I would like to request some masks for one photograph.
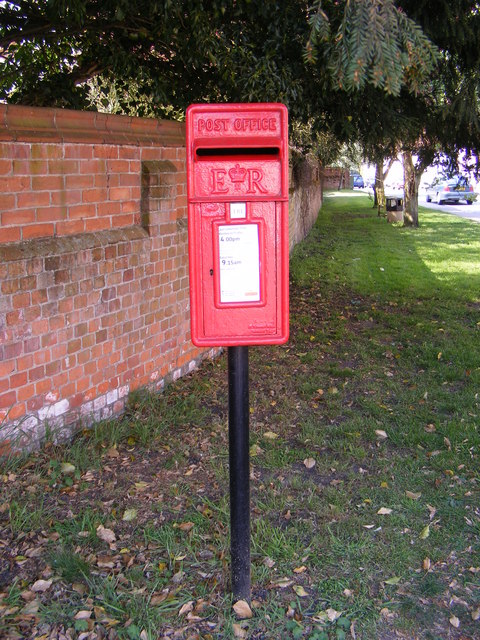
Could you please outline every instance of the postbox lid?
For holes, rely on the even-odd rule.
[[[187,143],[188,195],[190,200],[218,199],[225,200],[237,199],[240,193],[245,200],[288,200],[288,112],[284,104],[276,103],[236,103],[232,104],[191,104],[187,110]]]
[[[260,139],[273,139],[282,142],[287,142],[288,111],[284,104],[276,103],[234,103],[232,104],[194,104],[189,106],[187,110],[188,133],[192,142],[199,139],[212,140],[222,140],[245,144]]]

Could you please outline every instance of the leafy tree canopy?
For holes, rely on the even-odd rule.
[[[147,116],[182,118],[187,104],[206,101],[281,101],[288,105],[291,120],[302,125],[297,131],[301,146],[316,147],[322,159],[327,162],[342,142],[360,141],[370,159],[395,153],[399,143],[429,162],[441,149],[454,158],[462,147],[473,153],[480,149],[479,86],[480,3],[466,0],[321,0],[109,0],[7,0],[0,3],[0,100],[31,105],[105,110]]]
[[[293,118],[325,125],[325,113],[334,113],[343,91],[360,91],[369,86],[396,96],[404,85],[409,91],[418,91],[424,79],[434,68],[437,51],[415,22],[391,0],[313,0],[265,0],[258,2],[250,0],[193,0],[9,0],[0,4],[0,100],[43,106],[62,106],[74,108],[99,108],[89,100],[89,81],[101,86],[104,93],[114,86],[117,110],[145,115],[171,115],[196,101],[281,101],[287,104]]]

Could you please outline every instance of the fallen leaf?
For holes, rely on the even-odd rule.
[[[426,505],[429,512],[430,521],[431,520],[432,520],[436,514],[437,510],[436,508],[428,504]]]
[[[454,615],[453,614],[449,621],[451,625],[455,628],[459,628],[460,626],[460,620]]]
[[[131,509],[126,509],[123,515],[122,520],[125,521],[132,521],[136,519],[137,515],[137,509],[133,508],[129,508]]]
[[[178,613],[178,617],[186,614],[192,611],[193,609],[194,601],[192,600],[183,604]]]
[[[391,611],[386,607],[385,607],[380,610],[380,615],[386,618],[394,618],[398,615],[397,614]]]
[[[392,578],[385,580],[385,584],[392,585],[396,585],[400,582],[400,578],[396,576],[392,577]]]
[[[194,613],[196,612],[189,612],[186,617],[189,622],[197,622],[202,621],[202,618],[199,616]]]
[[[390,508],[381,507],[377,512],[378,515],[389,515],[392,513],[392,509]]]
[[[328,608],[326,611],[328,620],[331,622],[333,622],[341,616],[341,612],[339,612],[332,608]]]
[[[35,615],[38,613],[40,606],[40,601],[37,599],[35,599],[30,602],[29,602],[23,607],[21,611],[23,615]]]
[[[413,492],[407,490],[405,493],[406,497],[407,497],[413,500],[417,500],[420,498],[422,494]]]
[[[384,439],[388,438],[388,437],[387,433],[383,430],[375,430],[375,434],[380,438]]]
[[[275,562],[272,558],[268,557],[267,557],[263,560],[263,564],[269,568],[273,568],[275,566]]]
[[[74,582],[72,585],[72,589],[76,592],[83,596],[85,593],[87,589],[86,585],[85,585],[82,583]]]
[[[90,618],[92,614],[92,611],[86,610],[79,610],[76,615],[75,613],[74,619],[79,620],[85,620]]]
[[[101,555],[97,556],[97,566],[101,568],[113,568],[115,567],[115,563],[114,559],[110,556],[104,555]]]
[[[273,587],[277,587],[283,589],[284,589],[294,584],[293,581],[285,577],[278,580],[274,583],[272,585]]]
[[[316,464],[316,460],[310,457],[308,458],[306,458],[303,462],[304,466],[308,469],[312,469]]]
[[[180,524],[178,527],[181,531],[188,532],[194,527],[194,523],[189,521],[190,522],[185,522]]]
[[[295,568],[294,569],[294,573],[300,574],[306,571],[307,570],[306,566],[302,565],[302,566]]]
[[[432,433],[436,432],[436,428],[434,424],[432,423],[428,423],[424,428],[424,430],[428,433]]]
[[[45,580],[39,579],[41,580],[37,580],[31,587],[31,590],[35,592],[44,592],[48,590],[51,586],[52,584],[52,580]]]
[[[423,561],[422,566],[424,571],[429,571],[431,567],[431,562],[430,558],[426,557]]]
[[[244,639],[242,638],[247,638],[247,631],[241,627],[242,626],[237,623],[233,623],[232,627],[233,629],[234,637],[237,638]]]
[[[306,591],[301,585],[295,585],[293,588],[293,589],[297,595],[297,596],[302,597],[308,597],[309,594]]]
[[[185,575],[186,575],[184,571],[180,570],[173,575],[171,579],[174,584],[180,584],[184,579]]]
[[[250,448],[250,454],[253,458],[254,457],[263,453],[263,449],[258,445],[257,444],[253,444]]]
[[[253,614],[251,609],[248,603],[244,600],[239,600],[232,606],[235,612],[239,619],[245,619],[252,618]]]
[[[279,437],[277,433],[270,431],[268,431],[263,434],[263,437],[267,439],[274,440],[278,438]]]
[[[73,464],[67,462],[63,462],[65,463],[62,463],[60,469],[62,473],[66,475],[73,474],[76,468]]]
[[[108,543],[112,543],[116,540],[116,536],[114,532],[110,529],[106,528],[102,525],[99,525],[96,530],[97,534],[98,537],[104,541]]]
[[[424,539],[428,538],[430,534],[430,525],[427,525],[421,532],[419,536],[419,538],[423,540]]]
[[[476,621],[480,619],[480,607],[478,607],[474,610],[473,610],[471,614],[472,620]]]

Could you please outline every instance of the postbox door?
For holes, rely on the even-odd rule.
[[[243,336],[252,338],[274,336],[278,331],[278,311],[282,302],[277,279],[277,247],[281,245],[281,239],[277,238],[280,204],[273,202],[248,203],[251,210],[249,218],[242,222],[235,220],[227,221],[224,213],[228,204],[213,205],[204,203],[198,205],[201,221],[202,256],[201,273],[203,301],[202,308],[202,333],[206,339],[222,334],[225,338]],[[234,246],[223,249],[228,243]]]

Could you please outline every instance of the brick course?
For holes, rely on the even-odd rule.
[[[202,358],[215,355],[215,350],[206,351],[194,347],[190,340],[187,242],[187,217],[184,126],[178,123],[83,112],[0,105],[0,412],[1,438],[21,448],[38,447],[47,427],[61,435],[82,424],[86,425],[122,411],[128,393],[141,386],[163,387],[165,382],[193,370]],[[318,194],[312,206],[304,196],[295,199],[310,211],[297,216],[294,205],[290,221],[292,245],[309,230],[317,214],[319,186],[315,181],[300,188]]]

